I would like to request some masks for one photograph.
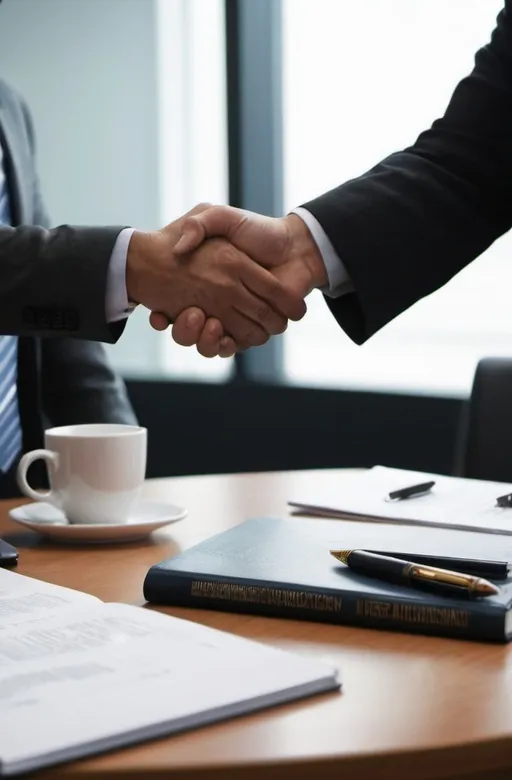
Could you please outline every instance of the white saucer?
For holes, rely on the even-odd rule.
[[[139,500],[126,522],[115,524],[70,524],[65,516],[60,510],[45,502],[37,502],[17,507],[9,511],[10,518],[54,541],[77,543],[113,543],[137,541],[145,538],[152,532],[166,525],[184,518],[188,514],[185,509],[167,503],[144,500]]]

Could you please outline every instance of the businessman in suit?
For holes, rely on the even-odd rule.
[[[271,274],[218,238],[190,255],[185,263],[171,253],[180,233],[180,219],[160,230],[146,233],[127,227],[83,227],[63,226],[52,229],[42,201],[36,169],[33,128],[27,107],[17,93],[0,79],[0,497],[15,493],[14,471],[21,451],[41,447],[44,425],[102,421],[136,423],[123,383],[109,368],[102,345],[91,341],[113,342],[121,335],[127,318],[137,304],[165,309],[171,317],[193,302],[221,318],[246,346],[265,342],[272,333],[282,332],[289,317],[299,319],[306,310],[300,296],[294,296]]]
[[[407,149],[389,156],[366,173],[309,202],[285,218],[273,219],[225,207],[214,207],[184,221],[178,251],[188,251],[208,236],[223,235],[254,259],[272,269],[279,279],[297,292],[306,294],[315,287],[323,290],[334,317],[352,340],[360,345],[415,302],[442,286],[512,227],[512,0],[506,0],[489,44],[477,52],[473,71],[457,85],[445,113]],[[206,317],[199,309],[186,311],[175,320],[173,335],[179,344],[196,344],[201,354],[230,356],[239,346],[222,321]],[[167,327],[168,319],[154,313],[153,324],[158,330]]]
[[[0,335],[0,497],[17,494],[13,472],[21,451],[43,447],[43,427],[76,423],[101,422],[132,424],[137,422],[122,381],[109,366],[103,345],[85,340],[37,338],[28,336]],[[28,114],[16,93],[0,80],[0,225],[39,225],[48,228],[49,220],[42,202],[30,143],[31,133]],[[1,285],[5,285],[4,267],[0,267]]]

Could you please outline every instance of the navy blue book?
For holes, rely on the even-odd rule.
[[[330,554],[331,549],[364,549],[382,552],[391,552],[410,559],[416,554],[508,562],[512,561],[512,537],[498,535],[420,527],[331,520],[255,518],[210,538],[178,555],[152,567],[147,574],[144,585],[144,597],[151,603],[274,616],[487,641],[506,642],[512,633],[512,577],[495,581],[501,592],[496,596],[474,599],[465,596],[449,597],[414,586],[393,585],[355,572],[335,560]]]

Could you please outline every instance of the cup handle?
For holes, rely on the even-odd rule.
[[[27,471],[31,464],[38,459],[42,459],[46,462],[49,474],[55,473],[58,467],[59,461],[59,457],[57,453],[46,449],[38,449],[27,453],[22,456],[17,469],[17,480],[20,490],[28,497],[36,501],[45,501],[59,507],[59,503],[55,491],[51,490],[47,491],[38,491],[33,489],[27,482]]]

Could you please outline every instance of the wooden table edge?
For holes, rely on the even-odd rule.
[[[395,780],[398,771],[411,776],[412,780],[465,780],[509,780],[512,776],[512,758],[508,736],[478,743],[478,753],[471,752],[470,767],[463,759],[468,743],[450,746],[360,755],[350,755],[340,761],[339,756],[322,756],[304,759],[299,758],[226,764],[211,764],[186,768],[165,766],[148,768],[126,758],[130,765],[125,768],[101,769],[85,766],[83,760],[62,766],[66,772],[59,771],[59,777],[72,776],[81,780],[88,778],[95,780],[147,780],[222,780],[261,780],[263,772],[266,780],[337,780],[344,777],[354,780]],[[57,765],[26,776],[39,780],[54,780]],[[111,752],[118,760],[123,758],[123,749]],[[144,741],[143,745],[149,747],[153,741]],[[137,747],[131,747],[126,750],[132,752]]]

